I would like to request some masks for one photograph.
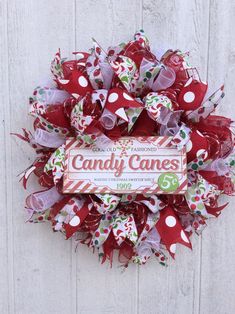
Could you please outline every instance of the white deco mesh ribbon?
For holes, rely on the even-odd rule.
[[[37,128],[39,129],[36,129],[34,137],[36,142],[37,143],[42,146],[48,147],[51,148],[57,148],[63,144],[64,144],[66,139],[63,137],[55,133],[48,132],[44,130]]]
[[[57,190],[56,187],[52,187],[54,188],[40,192],[34,193],[30,195],[26,198],[26,204],[27,208],[33,209],[36,212],[40,212],[44,211],[48,209],[63,197]]]

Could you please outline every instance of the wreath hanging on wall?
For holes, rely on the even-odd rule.
[[[27,221],[36,223],[48,221],[54,231],[61,231],[67,239],[72,238],[97,250],[101,261],[108,260],[112,263],[114,250],[118,250],[120,262],[126,266],[130,261],[143,265],[153,254],[161,264],[166,265],[169,253],[174,259],[177,243],[191,248],[190,238],[193,233],[200,234],[205,227],[208,219],[219,215],[226,205],[218,205],[219,197],[224,194],[232,195],[234,191],[234,145],[233,122],[228,118],[212,114],[224,96],[223,86],[211,94],[207,91],[208,85],[200,79],[197,69],[189,65],[188,54],[177,50],[168,50],[161,56],[157,56],[151,51],[149,41],[141,29],[130,42],[110,47],[105,52],[95,40],[89,52],[75,52],[73,60],[63,59],[59,50],[51,64],[52,79],[49,83],[36,87],[29,102],[29,113],[34,119],[34,134],[23,128],[23,135],[15,134],[20,138],[30,144],[37,153],[37,157],[31,166],[20,175],[25,189],[28,179],[33,172],[43,190],[31,194],[26,198]],[[101,148],[111,141],[115,141],[124,136],[131,137],[163,136],[171,138],[171,143],[180,151],[185,148],[187,152],[187,189],[185,194],[133,194],[129,193],[117,194],[93,193],[63,193],[63,179],[65,167],[65,155],[66,139],[74,137],[81,147],[90,147],[94,145]]]

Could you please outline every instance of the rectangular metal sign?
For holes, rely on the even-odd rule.
[[[178,151],[176,147],[171,145],[171,137],[162,136],[164,137],[123,137],[115,141],[111,141],[103,147],[92,146],[84,148],[73,138],[68,139],[66,143],[66,154],[64,178],[63,193],[99,193],[122,194],[130,193],[135,194],[184,194],[187,188],[186,154],[185,149]]]

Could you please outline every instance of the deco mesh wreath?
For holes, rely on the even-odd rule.
[[[153,254],[165,266],[167,262],[167,250],[174,259],[177,242],[191,248],[190,237],[194,232],[200,234],[206,225],[206,221],[212,217],[217,217],[226,205],[218,206],[219,196],[223,194],[232,195],[234,191],[234,139],[232,130],[233,122],[227,118],[211,114],[224,96],[223,86],[208,97],[207,84],[201,81],[196,69],[188,64],[188,55],[179,51],[169,50],[159,58],[151,52],[148,40],[142,30],[135,34],[133,41],[108,48],[106,53],[94,39],[94,45],[90,52],[76,52],[73,60],[62,59],[59,50],[51,64],[52,79],[50,83],[36,88],[29,102],[29,112],[34,118],[34,134],[24,129],[24,135],[15,134],[34,148],[38,156],[32,165],[20,175],[25,189],[29,176],[33,173],[37,176],[39,184],[45,189],[27,196],[26,207],[30,222],[50,222],[54,231],[61,231],[67,238],[74,237],[77,241],[97,249],[102,262],[108,259],[112,262],[114,250],[118,250],[120,262],[126,266],[130,261],[143,265]],[[171,136],[171,141],[179,151],[186,147],[188,188],[184,195],[166,194],[83,194],[63,194],[63,181],[66,137],[75,138],[83,148],[95,145],[100,147],[123,136],[157,136]]]

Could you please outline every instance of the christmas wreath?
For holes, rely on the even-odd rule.
[[[19,176],[25,189],[28,179],[33,172],[43,190],[30,194],[26,200],[27,221],[35,223],[48,221],[51,225],[53,230],[62,232],[67,239],[72,238],[97,250],[101,263],[108,259],[112,263],[114,250],[118,250],[119,260],[126,267],[130,261],[143,265],[153,254],[161,264],[166,265],[168,253],[174,258],[178,243],[191,248],[190,238],[193,233],[200,234],[205,227],[208,219],[219,215],[227,204],[222,205],[218,203],[220,195],[232,195],[234,191],[234,147],[233,122],[228,118],[212,114],[224,95],[223,85],[211,94],[207,92],[208,84],[200,79],[197,69],[188,64],[189,54],[179,51],[168,50],[162,55],[153,52],[143,31],[139,30],[131,41],[105,50],[93,39],[93,48],[88,52],[75,52],[72,60],[63,59],[59,50],[51,64],[52,77],[47,83],[36,87],[29,102],[29,114],[34,117],[33,133],[23,128],[23,134],[15,134],[20,138],[30,144],[38,155],[33,164]],[[63,179],[65,167],[66,139],[73,138],[83,147],[95,146],[102,148],[109,142],[124,137],[160,136],[169,137],[179,151],[187,149],[187,189],[185,194],[125,194],[85,193],[63,193]]]

